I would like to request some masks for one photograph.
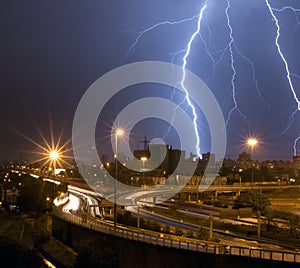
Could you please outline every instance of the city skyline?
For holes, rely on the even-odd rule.
[[[14,132],[20,132],[38,142],[40,138],[37,128],[47,135],[51,124],[56,137],[64,128],[64,140],[70,140],[73,118],[79,101],[90,85],[102,75],[115,68],[127,63],[146,60],[155,60],[173,62],[181,66],[184,53],[180,52],[186,45],[196,28],[198,14],[205,1],[193,1],[187,4],[179,2],[167,1],[162,4],[158,1],[153,1],[145,6],[137,1],[126,3],[110,2],[91,5],[59,3],[35,4],[28,7],[28,3],[4,3],[1,12],[1,23],[8,26],[0,30],[6,38],[0,47],[0,54],[4,64],[1,68],[1,140],[0,159],[6,158],[12,160],[28,157],[28,151],[34,151],[33,145]],[[294,120],[289,129],[284,133],[291,120],[290,116],[297,108],[289,87],[284,70],[284,65],[279,55],[274,41],[276,37],[276,26],[264,0],[243,4],[230,0],[231,7],[227,10],[232,22],[232,27],[235,44],[234,53],[238,72],[236,78],[236,91],[238,104],[242,114],[246,115],[249,127],[237,111],[233,112],[227,126],[228,142],[225,158],[235,158],[245,149],[244,144],[245,139],[253,134],[261,141],[255,151],[254,157],[260,160],[273,159],[292,160],[294,140],[299,134],[299,113],[295,114]],[[226,47],[230,39],[226,16],[227,0],[216,6],[214,1],[208,1],[208,6],[204,13],[201,36],[197,36],[191,47],[191,52],[187,60],[187,69],[199,76],[208,86],[218,101],[226,120],[234,105],[232,97],[230,58],[227,50],[216,69],[214,78],[210,79],[212,72],[212,58],[216,61],[220,58],[220,51]],[[178,104],[183,99],[182,95],[165,86],[148,84],[131,87],[113,98],[99,119],[97,131],[97,144],[106,144],[109,139],[109,132],[115,118],[122,108],[139,98],[157,96],[167,99],[173,98]],[[293,82],[298,95],[300,85],[297,72],[300,68],[296,53],[300,40],[298,17],[299,13],[298,9],[294,13],[290,8],[280,11],[287,4],[276,0],[270,2],[282,27],[279,41],[293,74]],[[131,138],[131,148],[147,134],[149,139],[166,137],[165,144],[172,144],[174,148],[180,148],[180,142],[173,129],[167,136],[169,124],[160,120],[149,119],[141,122],[129,133]],[[199,115],[201,153],[210,151],[209,128],[200,110]],[[252,60],[261,95],[258,93],[249,63],[239,55],[239,50]],[[295,8],[299,8],[299,3],[290,0],[289,5]],[[111,148],[103,146],[100,151],[111,153]],[[163,23],[148,32],[142,32],[158,23]],[[173,25],[162,24],[166,21],[179,22]],[[194,152],[192,148],[186,148],[187,153]],[[136,47],[131,50],[133,43]]]

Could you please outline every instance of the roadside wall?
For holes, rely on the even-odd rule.
[[[97,232],[77,226],[53,216],[53,221],[52,228],[53,236],[74,249],[75,251],[80,249],[84,245],[96,245],[100,256],[102,254],[104,259],[112,261],[108,267],[118,267],[122,268],[135,267],[140,267],[144,268],[153,267],[202,267],[209,268],[224,267],[239,268],[262,267],[267,268],[286,267],[298,267],[288,263],[268,261],[265,260],[225,255],[216,255],[176,249],[158,246],[140,242],[125,239]]]

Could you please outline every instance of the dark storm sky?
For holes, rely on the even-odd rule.
[[[119,0],[101,1],[48,1],[17,1],[1,0],[0,5],[0,32],[1,36],[0,49],[0,85],[1,89],[0,108],[0,159],[8,159],[31,158],[26,151],[34,151],[34,146],[14,132],[20,132],[37,141],[41,141],[37,127],[49,138],[49,125],[52,125],[56,136],[64,129],[63,141],[70,138],[73,117],[77,106],[82,96],[92,83],[102,75],[111,70],[124,64],[144,60],[172,61],[172,53],[184,49],[196,26],[197,20],[171,26],[161,26],[143,35],[136,47],[122,63],[123,58],[140,31],[164,20],[180,20],[197,15],[204,2],[200,0],[159,0],[145,1],[137,0],[123,1]],[[276,28],[264,0],[230,0],[232,7],[229,11],[236,45],[253,62],[262,95],[268,105],[261,101],[255,87],[252,77],[251,66],[235,53],[235,62],[238,73],[236,77],[236,97],[240,110],[247,118],[250,129],[235,110],[227,127],[228,136],[227,157],[235,158],[243,149],[244,138],[251,134],[257,135],[261,142],[255,153],[258,159],[292,159],[294,139],[300,134],[300,115],[296,114],[294,123],[286,133],[279,136],[288,124],[290,115],[297,107],[290,90],[282,61],[279,56],[275,44]],[[224,114],[225,119],[232,108],[230,56],[227,50],[217,67],[215,75],[212,79],[212,62],[205,51],[205,46],[198,36],[193,44],[187,67],[205,81],[218,100]],[[226,0],[208,0],[208,7],[203,18],[202,35],[211,54],[216,61],[230,40],[224,10],[227,4]],[[280,43],[290,66],[291,72],[300,75],[300,26],[297,28],[297,18],[293,12],[288,10],[282,13],[277,13],[282,29]],[[156,129],[167,127],[160,122],[142,123],[133,132],[134,142],[143,139],[145,132],[150,139],[163,134]],[[278,8],[289,5],[300,9],[299,1],[270,0],[271,5]],[[209,151],[209,143],[208,132],[204,130],[201,137],[202,152]],[[111,113],[104,125],[109,125],[118,108],[118,99],[112,104]],[[300,96],[300,79],[292,78],[298,96]],[[166,142],[176,147],[177,139],[173,134],[167,138]],[[151,89],[159,95],[159,88],[145,87],[144,95],[151,94]],[[182,53],[175,57],[175,64],[182,65]],[[124,95],[128,102],[133,98],[134,91]]]

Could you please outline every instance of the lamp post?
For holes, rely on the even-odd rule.
[[[116,196],[117,192],[117,186],[118,166],[118,162],[117,158],[118,154],[118,137],[123,135],[123,130],[118,128],[114,130],[115,142],[115,176],[114,193],[114,227],[116,228],[117,219],[117,215],[116,212],[117,206],[116,202],[117,202]]]
[[[52,163],[53,173],[54,174],[52,174],[55,180],[56,164],[57,160],[58,161],[60,157],[59,152],[55,150],[51,150],[49,153],[50,165],[50,167]],[[57,184],[53,183],[53,200],[56,196],[56,185]]]
[[[258,143],[257,139],[253,138],[249,138],[247,141],[248,146],[251,147],[251,187],[253,190],[253,162],[252,164],[253,158],[253,154],[254,148]]]
[[[141,160],[143,164],[142,166],[143,178],[143,184],[145,184],[145,180],[144,173],[145,175],[144,164],[146,160],[147,162],[148,158],[144,156],[145,157],[141,157]],[[137,223],[137,228],[140,228],[140,208],[137,202],[137,210],[138,214]]]
[[[143,164],[142,166],[143,178],[143,184],[145,184],[145,174],[144,176],[145,172],[144,168],[145,160],[146,162],[148,158],[146,157],[141,157],[141,160]]]
[[[50,160],[53,165],[53,175],[55,175],[56,165],[56,163],[59,157],[59,153],[55,150],[53,150],[49,152],[49,156]]]

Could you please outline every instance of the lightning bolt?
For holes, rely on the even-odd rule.
[[[256,77],[256,73],[254,65],[252,61],[240,51],[236,45],[234,44],[236,52],[240,55],[241,59],[242,58],[250,65],[252,73],[252,79],[255,85],[256,90],[259,97],[262,103],[264,103],[268,109],[270,109],[270,105],[269,104],[264,98],[261,92],[258,81]]]
[[[297,9],[290,6],[285,6],[282,8],[275,8],[271,7],[272,10],[278,12],[283,12],[287,10],[289,10],[293,12],[296,20],[297,21],[297,25],[296,28],[300,25],[300,21],[297,15],[297,12],[300,12],[300,9]],[[269,4],[268,2],[267,5]]]
[[[295,139],[294,144],[294,156],[298,155],[297,154],[297,144],[299,140],[300,142],[300,135]]]
[[[268,102],[264,98],[261,92],[258,81],[256,77],[256,73],[254,65],[250,58],[243,54],[239,49],[235,42],[233,34],[233,28],[231,24],[230,16],[229,15],[229,11],[231,7],[229,0],[227,0],[227,6],[225,12],[227,24],[229,31],[229,42],[227,46],[223,49],[218,52],[220,55],[218,59],[214,59],[211,53],[209,52],[207,44],[204,39],[200,34],[202,40],[205,46],[206,53],[209,57],[212,62],[212,66],[213,70],[212,75],[208,80],[209,81],[215,77],[216,73],[216,68],[218,64],[222,61],[226,52],[229,52],[230,58],[230,65],[232,72],[231,81],[230,79],[231,84],[231,88],[233,105],[232,109],[229,111],[226,122],[226,126],[228,125],[232,115],[235,111],[238,113],[250,130],[250,124],[247,120],[246,114],[243,114],[239,107],[237,99],[237,94],[235,80],[236,82],[236,77],[238,73],[235,67],[235,53],[241,57],[250,67],[252,72],[252,76],[251,77],[255,86],[259,99],[265,104],[268,109],[270,109]],[[211,32],[208,25],[209,34],[211,35]]]
[[[196,15],[189,18],[177,21],[166,21],[160,22],[142,31],[138,32],[138,34],[135,40],[126,53],[122,60],[123,63],[126,59],[127,59],[131,52],[133,52],[141,38],[147,33],[161,26],[166,25],[178,25],[182,23],[191,21],[199,17]]]
[[[276,27],[276,33],[275,44],[277,48],[280,57],[284,64],[286,73],[286,77],[289,84],[289,87],[297,105],[297,109],[292,113],[289,119],[289,122],[286,128],[283,132],[283,134],[287,131],[294,122],[294,118],[296,114],[296,113],[300,111],[300,102],[295,91],[292,79],[292,76],[295,76],[295,74],[292,74],[290,71],[289,65],[287,60],[286,59],[279,43],[280,35],[281,28],[280,27],[279,21],[274,12],[275,11],[281,12],[287,9],[291,9],[295,12],[300,10],[295,9],[291,8],[293,7],[287,6],[281,9],[275,9],[270,5],[269,0],[266,0],[266,4],[273,19],[275,23]],[[295,139],[294,144],[294,155],[296,155],[297,151],[296,145],[300,138],[300,136],[297,136],[299,137]],[[298,77],[297,74],[296,77]]]
[[[227,1],[227,6],[225,10],[226,17],[227,21],[227,24],[230,32],[229,35],[230,41],[227,47],[229,49],[230,57],[231,64],[230,65],[233,73],[232,76],[231,80],[232,92],[232,97],[234,105],[232,109],[230,111],[227,118],[226,122],[226,126],[227,126],[229,122],[234,111],[238,112],[238,113],[242,118],[245,123],[249,126],[249,122],[247,121],[246,117],[241,111],[239,108],[236,98],[236,92],[235,81],[237,73],[235,67],[234,52],[233,54],[234,45],[233,28],[232,28],[230,19],[229,14],[229,10],[231,6],[229,1]]]
[[[199,157],[202,158],[200,151],[200,139],[198,129],[197,119],[198,119],[195,107],[194,106],[190,99],[188,90],[185,85],[186,73],[187,59],[190,54],[192,44],[197,35],[200,33],[201,27],[201,23],[203,16],[204,11],[208,5],[206,3],[201,9],[199,14],[183,20],[177,21],[166,21],[158,23],[144,30],[139,32],[135,40],[126,53],[122,60],[123,63],[134,50],[141,38],[147,33],[161,26],[166,25],[178,25],[185,22],[191,21],[197,18],[198,19],[197,28],[189,40],[188,44],[186,49],[181,50],[171,54],[173,63],[175,61],[175,57],[184,52],[182,70],[182,79],[180,83],[184,91],[185,95],[185,99],[180,102],[177,106],[182,105],[186,99],[188,106],[192,109],[194,129],[196,136],[196,152]],[[176,113],[176,107],[173,116],[172,121],[174,121]],[[173,89],[173,93],[171,94],[171,98],[173,98],[175,93]],[[170,130],[170,126],[165,135],[165,138]]]
[[[190,39],[188,43],[186,52],[183,58],[182,75],[181,85],[185,92],[185,98],[188,104],[192,110],[193,116],[194,129],[196,136],[196,150],[198,157],[202,158],[200,151],[200,140],[198,130],[197,119],[197,115],[196,110],[190,99],[188,90],[185,85],[186,73],[187,59],[190,54],[191,48],[191,47],[196,36],[200,33],[201,29],[201,23],[203,16],[204,10],[206,9],[207,5],[206,3],[202,8],[201,8],[197,25],[197,29],[193,34]]]
[[[207,82],[213,79],[217,75],[216,68],[218,64],[220,64],[226,54],[229,53],[230,59],[230,66],[232,73],[230,81],[231,87],[231,95],[233,106],[227,115],[226,126],[228,125],[234,112],[238,113],[238,114],[250,130],[250,125],[245,114],[240,109],[237,98],[237,90],[236,79],[239,74],[237,70],[236,61],[236,57],[238,57],[245,61],[251,68],[251,77],[258,96],[261,102],[265,104],[268,109],[270,109],[268,102],[264,98],[259,86],[259,82],[256,76],[255,66],[249,57],[248,57],[240,50],[235,42],[234,33],[229,13],[231,8],[230,0],[227,0],[227,6],[225,9],[226,20],[229,31],[229,41],[225,48],[220,49],[219,51],[214,47],[213,53],[209,50],[214,46],[210,42],[212,37],[212,33],[208,23],[206,21],[206,25],[208,33],[208,41],[206,41],[201,31],[201,25],[204,12],[207,7],[207,0],[198,14],[189,18],[177,21],[166,21],[160,22],[142,31],[134,31],[138,34],[134,42],[127,51],[122,61],[125,61],[134,50],[142,37],[146,34],[164,25],[179,25],[179,24],[197,19],[197,28],[190,38],[186,48],[170,54],[172,63],[174,63],[176,58],[183,54],[182,76],[181,85],[185,92],[185,98],[177,105],[179,106],[185,103],[191,108],[193,117],[194,129],[197,139],[196,148],[198,157],[201,157],[200,150],[200,140],[198,130],[196,109],[190,99],[188,90],[185,85],[186,74],[188,58],[190,55],[193,43],[196,37],[199,36],[199,38],[204,45],[204,50],[212,64],[212,74],[210,78],[206,80]],[[297,104],[297,107],[290,117],[286,129],[282,132],[284,133],[291,127],[295,120],[295,116],[300,110],[300,102],[297,96],[294,88],[292,79],[300,79],[300,75],[291,72],[287,61],[282,51],[279,43],[280,35],[280,27],[279,22],[274,12],[280,12],[291,11],[294,13],[297,23],[297,28],[300,24],[300,20],[297,15],[300,9],[296,9],[290,6],[286,6],[282,8],[274,8],[270,5],[269,0],[265,0],[268,8],[277,28],[277,32],[275,42],[278,52],[284,64],[286,72],[286,77],[288,81],[291,92]],[[294,154],[296,154],[296,146],[300,139],[300,135],[294,142]],[[172,121],[175,120],[176,113],[176,109],[175,107]],[[171,94],[171,99],[173,99],[175,94],[175,88]],[[171,127],[170,126],[165,135],[165,138],[169,132]]]

